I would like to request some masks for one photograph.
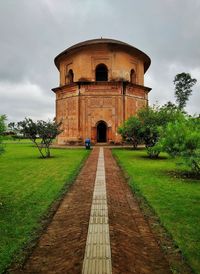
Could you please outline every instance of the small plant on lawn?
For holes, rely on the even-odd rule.
[[[3,139],[3,136],[2,136],[6,129],[5,120],[6,122],[6,115],[0,115],[0,153],[1,155],[4,151],[4,147],[2,143]]]
[[[36,122],[29,118],[25,118],[25,120],[24,121],[18,122],[18,129],[19,127],[21,133],[27,138],[28,138],[35,144],[38,149],[40,153],[42,158],[50,158],[50,146],[57,135],[58,135],[63,131],[61,130],[60,129],[61,123],[62,122],[58,123],[55,121],[44,121],[40,120]],[[37,140],[41,140],[40,142]]]

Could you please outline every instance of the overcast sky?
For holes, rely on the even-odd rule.
[[[150,56],[152,63],[145,76],[145,85],[153,88],[149,95],[150,104],[156,103],[163,104],[170,100],[174,102],[174,89],[173,80],[176,73],[187,72],[198,81],[193,90],[193,94],[186,109],[190,114],[199,113],[200,95],[200,0],[89,0],[0,0],[0,114],[6,114],[9,121],[18,121],[26,117],[31,117],[35,119],[46,119],[55,117],[55,96],[51,88],[58,86],[58,72],[54,64],[54,57],[69,46],[85,40],[103,37],[124,41],[143,51]]]

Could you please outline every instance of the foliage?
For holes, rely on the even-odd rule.
[[[8,129],[14,132],[15,130],[15,122],[10,122],[8,125]]]
[[[3,139],[2,134],[3,136],[3,134],[6,129],[6,125],[5,123],[6,119],[6,115],[0,115],[0,156],[4,151],[4,147],[2,143]]]
[[[74,179],[83,161],[90,153],[84,149],[54,149],[55,156],[48,161],[44,161],[41,159],[37,159],[38,150],[29,143],[14,143],[6,145],[6,153],[0,157],[0,273],[4,273],[5,269],[17,255],[20,260],[24,251],[24,247],[34,239],[38,230],[42,225],[42,218],[47,216],[52,203],[60,197],[63,192],[65,192]]]
[[[167,152],[170,156],[175,157],[181,157],[186,165],[190,167],[193,172],[200,174],[200,119],[191,117],[184,116],[180,117],[176,121],[168,123],[165,129],[161,128],[161,137],[159,143],[162,147],[162,150]]]
[[[156,161],[149,161],[145,156],[145,151],[141,150],[133,151],[125,149],[113,149],[113,154],[117,157],[118,161],[130,178],[129,183],[134,192],[138,195],[143,196],[158,217],[161,223],[167,230],[172,237],[178,248],[196,272],[194,273],[200,273],[200,221],[199,217],[200,207],[200,185],[198,180],[190,179],[181,177],[179,173],[171,172],[176,169],[176,159],[171,158],[167,158],[167,154],[161,153],[160,159]],[[182,273],[184,272],[178,271],[175,273]],[[183,169],[182,165],[179,169]]]
[[[184,73],[177,74],[174,79],[175,91],[176,102],[178,103],[178,107],[181,109],[183,109],[186,105],[186,103],[189,99],[189,97],[192,93],[192,86],[198,81],[195,79],[190,77],[192,76],[188,73],[182,72]]]
[[[60,129],[61,123],[62,122],[58,123],[55,121],[44,121],[40,120],[36,122],[29,118],[25,118],[25,120],[20,122],[18,122],[18,129],[19,127],[21,133],[27,138],[28,138],[35,144],[39,151],[43,159],[44,158],[49,158],[50,156],[50,146],[57,135],[58,135],[63,131],[61,130]],[[39,143],[38,138],[40,138],[40,142]]]
[[[2,135],[2,134],[6,129],[6,124],[5,123],[6,119],[6,115],[0,115],[0,135]]]
[[[172,121],[176,121],[177,117],[184,115],[172,104],[167,104],[161,107],[156,106],[144,108],[139,111],[138,113],[138,117],[140,120],[142,124],[141,132],[147,151],[148,154],[150,158],[157,158],[159,155],[161,151],[161,147],[158,143],[159,137],[159,129],[160,127],[165,128],[168,122]]]
[[[14,141],[19,140],[19,141],[25,137],[20,133],[20,129],[19,124],[14,122],[10,122],[8,125],[8,129],[11,131],[8,133],[12,133],[10,134],[12,138]]]
[[[118,128],[118,133],[121,134],[121,135],[123,139],[124,140],[131,143],[132,144],[134,149],[136,149],[138,145],[141,141],[142,140],[141,135],[141,122],[137,117],[133,116],[126,121],[124,123],[121,127]]]
[[[158,141],[159,136],[158,127],[160,125],[159,116],[159,109],[156,107],[150,108],[152,107],[148,107],[143,109],[142,109],[138,112],[138,116],[142,123],[142,128],[141,130],[143,139],[147,150],[147,154],[148,154],[150,158],[157,158],[160,152],[160,151],[157,147],[155,151],[155,146]]]
[[[184,114],[172,103],[169,102],[161,107],[156,106],[143,108],[137,113],[138,117],[134,116],[130,117],[117,131],[122,135],[123,140],[130,141],[133,145],[135,149],[139,143],[144,142],[145,146],[146,146],[147,152],[150,158],[157,158],[161,151],[161,147],[158,143],[160,133],[159,132],[159,128],[161,127],[165,128],[168,122],[175,121],[178,117]]]

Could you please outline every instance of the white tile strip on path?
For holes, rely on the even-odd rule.
[[[106,192],[105,168],[104,165],[104,154],[103,149],[101,146],[100,149],[98,160],[96,176],[91,209],[89,224],[86,246],[82,270],[82,274],[111,274],[112,272],[111,254],[110,241],[109,229],[108,218],[108,212]]]

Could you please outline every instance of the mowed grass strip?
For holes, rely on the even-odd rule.
[[[8,266],[11,261],[19,252],[33,237],[34,233],[40,226],[41,219],[47,212],[53,202],[60,196],[67,184],[71,183],[81,164],[89,152],[84,149],[53,149],[52,152],[53,157],[49,159],[40,159],[39,154],[36,148],[29,144],[7,144],[5,153],[0,156],[0,274]]]
[[[137,151],[121,149],[113,149],[113,154],[117,159],[122,168],[130,176],[130,185],[135,193],[143,196],[159,218],[161,223],[169,232],[187,260],[196,273],[200,273],[200,180],[182,179],[173,175],[176,168],[175,161],[168,158],[164,158],[156,160],[152,160],[146,157],[146,152],[143,150],[137,150]]]

